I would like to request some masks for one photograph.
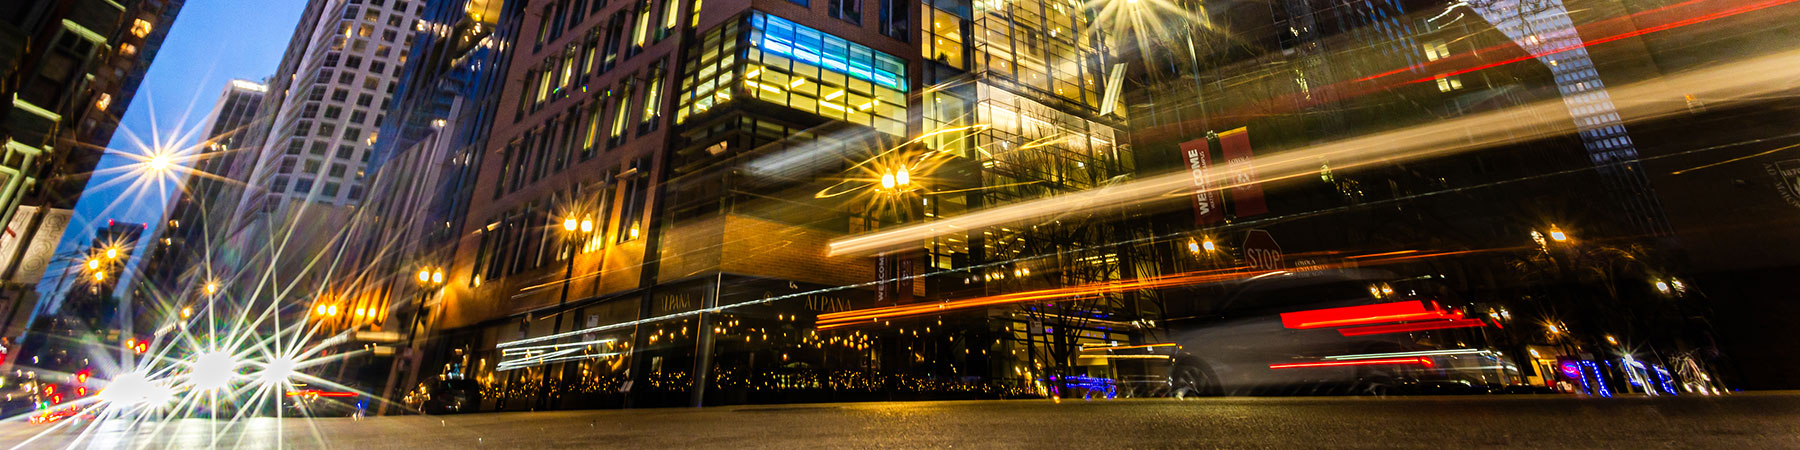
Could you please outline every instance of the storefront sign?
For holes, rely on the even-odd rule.
[[[1256,175],[1247,128],[1239,128],[1219,134],[1219,139],[1222,153],[1227,162],[1227,169],[1230,175],[1228,182],[1232,185],[1232,193],[1235,216],[1241,218],[1264,214],[1268,212],[1263,193]]]
[[[1180,149],[1190,174],[1193,191],[1193,204],[1196,225],[1207,225],[1220,222],[1224,217],[1219,200],[1219,194],[1212,189],[1212,183],[1207,182],[1207,172],[1210,168],[1210,149],[1206,138],[1202,137],[1180,144]]]

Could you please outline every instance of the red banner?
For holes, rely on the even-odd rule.
[[[1212,184],[1207,181],[1207,172],[1210,168],[1210,152],[1207,139],[1203,137],[1182,143],[1179,147],[1186,162],[1191,176],[1194,195],[1193,202],[1196,225],[1206,225],[1221,222],[1224,217],[1218,193],[1212,189]]]
[[[1253,156],[1248,138],[1247,128],[1240,128],[1218,134],[1222,153],[1227,162],[1227,169],[1230,175],[1227,181],[1233,186],[1232,193],[1235,216],[1240,218],[1263,214],[1268,212],[1263,192],[1257,179],[1253,161]]]

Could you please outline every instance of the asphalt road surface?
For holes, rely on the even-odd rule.
[[[1600,448],[1800,448],[1800,393],[1756,393],[1716,397],[1589,399],[1561,396],[1256,398],[1166,399],[1049,402],[1045,400],[906,402],[743,406],[710,408],[543,412],[349,419],[247,419],[224,427],[199,419],[144,425],[133,429],[115,424],[61,428],[12,422],[0,424],[0,444],[35,448],[98,447],[200,448],[215,442],[221,447],[386,449],[391,448],[841,448],[1435,448],[1458,447]]]

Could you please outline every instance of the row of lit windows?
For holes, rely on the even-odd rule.
[[[597,95],[589,105],[571,109],[562,116],[544,121],[548,126],[528,134],[500,151],[503,163],[493,194],[494,198],[516,191],[547,176],[575,165],[577,151],[581,162],[593,158],[601,148],[609,149],[621,146],[629,139],[633,117],[631,105],[634,98],[641,107],[636,115],[637,135],[641,136],[655,131],[662,121],[663,85],[667,64],[667,59],[658,61],[642,76],[648,82],[639,87],[636,76],[624,77],[621,84]]]
[[[904,90],[907,83],[904,62],[898,58],[780,18],[756,12],[750,18],[749,48],[741,50],[736,23],[729,23],[708,33],[700,46],[689,50],[688,72],[683,76],[682,91],[676,118],[678,123],[738,96],[747,96],[824,117],[872,127],[884,133],[898,136],[905,134],[907,104]]]
[[[986,72],[1012,81],[1025,88],[1054,95],[1096,110],[1100,108],[1100,52],[1095,49],[1090,33],[1077,32],[1088,28],[1090,21],[1081,8],[1060,2],[1008,2],[980,10],[973,30],[983,44],[977,49],[973,70]]]
[[[562,221],[570,216],[592,221],[594,225],[588,240],[581,245],[581,253],[595,251],[610,243],[624,243],[644,237],[644,212],[648,200],[649,190],[646,178],[648,158],[640,158],[630,162],[635,174],[617,182],[598,185],[590,192],[565,191],[552,195],[548,201],[532,201],[502,214],[482,230],[475,262],[476,273],[470,284],[478,288],[484,278],[489,280],[540,267],[550,262],[564,260],[570,256],[561,245],[570,233],[563,228]],[[614,178],[609,171],[599,179],[610,180]],[[612,216],[615,206],[618,210],[617,217]]]

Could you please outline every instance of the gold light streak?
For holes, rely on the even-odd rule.
[[[825,330],[881,323],[895,319],[977,308],[1033,302],[1054,302],[1143,289],[1153,289],[1227,282],[1302,270],[1251,270],[1244,266],[1133,279],[1103,282],[1068,287],[1019,292],[929,304],[916,304],[873,308],[818,315],[818,330]],[[1383,265],[1425,259],[1493,252],[1508,252],[1520,250],[1524,247],[1503,247],[1497,248],[1410,254],[1368,258],[1351,262],[1317,265],[1303,269],[1308,271]]]
[[[1329,160],[1335,170],[1453,155],[1494,146],[1545,138],[1574,132],[1562,100],[1557,98],[1506,110],[1471,115],[1295,149],[1276,150],[1254,158],[1253,164],[1262,178],[1257,184],[1316,174],[1319,161]],[[1056,216],[1072,211],[1103,212],[1139,206],[1193,193],[1192,175],[1184,171],[1153,175],[1134,181],[1084,191],[994,207],[949,218],[832,240],[828,256],[861,255],[908,245],[932,237]],[[1694,95],[1713,105],[1754,99],[1784,90],[1793,76],[1800,75],[1800,66],[1791,63],[1800,58],[1800,50],[1791,49],[1608,90],[1623,123],[1639,122],[1687,111],[1683,95]],[[1217,190],[1232,189],[1246,184],[1227,179],[1228,171],[1210,171],[1207,182]]]

